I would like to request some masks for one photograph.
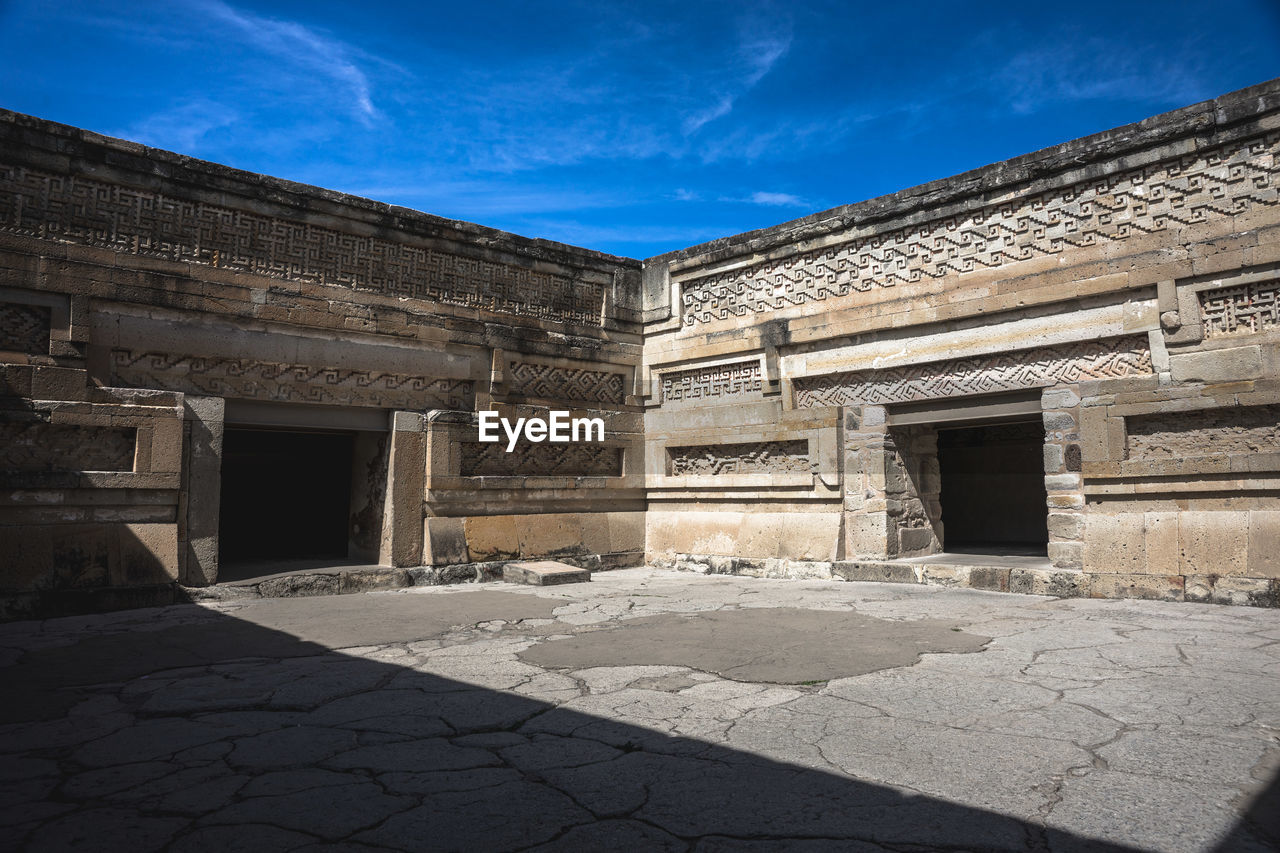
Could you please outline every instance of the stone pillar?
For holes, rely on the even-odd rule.
[[[942,547],[940,480],[937,453],[937,431],[929,426],[889,427],[884,406],[846,407],[844,414],[843,480],[844,540],[843,558],[885,559],[938,553]]]
[[[217,582],[218,564],[221,462],[223,441],[225,401],[221,398],[185,396],[184,401],[183,458],[178,526],[180,570],[179,581],[188,586],[207,586]]]
[[[426,470],[424,498],[424,518],[421,523],[422,535],[422,565],[441,566],[465,563],[470,560],[464,516],[450,514],[449,496],[458,494],[463,482],[461,475],[461,448],[466,441],[474,441],[477,434],[477,413],[468,411],[433,410],[426,416]]]
[[[385,508],[383,514],[383,531],[379,555],[380,564],[396,567],[421,566],[423,554],[423,513],[426,467],[426,416],[419,412],[397,411],[392,414]]]
[[[884,406],[846,406],[843,413],[842,479],[844,484],[843,507],[843,545],[841,557],[846,559],[867,558],[883,559],[890,556],[888,507],[885,488],[885,445],[889,440]]]
[[[1049,535],[1048,556],[1054,567],[1064,569],[1081,569],[1083,564],[1084,504],[1080,431],[1080,399],[1077,386],[1061,385],[1044,390],[1041,398],[1043,423],[1045,430],[1044,463]]]
[[[886,462],[894,477],[886,477],[886,485],[891,485],[893,490],[888,494],[892,535],[896,532],[897,545],[895,553],[899,556],[922,556],[941,552],[943,545],[940,496],[941,484],[937,445],[938,439],[937,429],[928,425],[891,428],[888,434],[893,443],[886,446]]]

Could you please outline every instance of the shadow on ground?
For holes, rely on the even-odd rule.
[[[125,633],[86,633],[78,643],[34,650],[0,671],[6,690],[0,738],[3,786],[0,847],[16,850],[376,850],[885,850],[1116,851],[1129,849],[985,811],[584,714],[512,693],[486,689],[391,663],[348,655],[244,619],[204,609],[189,623]],[[329,624],[326,644],[390,643],[396,619],[385,616],[368,624]],[[471,618],[462,596],[444,596],[448,612],[422,614],[416,636],[437,636]],[[507,596],[502,617],[544,618],[558,602],[532,596]],[[385,596],[387,608],[427,608],[425,596]]]

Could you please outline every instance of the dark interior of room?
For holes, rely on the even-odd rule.
[[[1048,540],[1046,496],[1043,468],[1044,431],[1038,421],[939,429],[938,451],[941,474],[941,500],[946,550],[988,550],[994,552],[1010,548],[1045,553]]]
[[[348,531],[354,434],[341,432],[311,432],[227,426],[224,436],[221,485],[219,550],[220,562],[286,558],[346,558],[348,553]]]

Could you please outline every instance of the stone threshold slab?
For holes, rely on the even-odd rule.
[[[589,582],[592,574],[587,570],[556,561],[533,561],[531,562],[514,562],[506,564],[503,569],[503,580],[512,583],[541,586],[556,585],[570,583]]]

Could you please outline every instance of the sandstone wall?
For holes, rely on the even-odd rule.
[[[1041,423],[1050,569],[1037,583],[1064,571],[1076,593],[1273,602],[1277,593],[1278,377],[1280,262],[1280,86],[1273,82],[1132,125],[885,197],[651,259],[644,270],[646,440],[649,480],[648,551],[655,561],[776,575],[841,573],[841,565],[926,556],[946,549],[947,514],[939,499],[936,429],[968,423]]]
[[[641,409],[633,398],[640,356],[639,262],[430,216],[203,162],[11,113],[0,113],[0,511],[0,594],[19,615],[59,601],[100,607],[136,588],[207,584],[218,576],[219,467],[224,426],[237,423],[358,431],[351,525],[352,553],[393,566],[435,565],[516,556],[570,555],[607,563],[638,563],[643,553]],[[526,445],[496,461],[475,454],[475,413],[488,408],[528,414],[563,409],[608,421],[607,446]]]

